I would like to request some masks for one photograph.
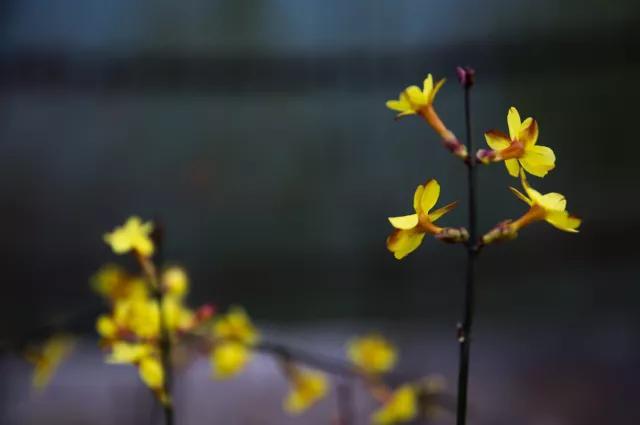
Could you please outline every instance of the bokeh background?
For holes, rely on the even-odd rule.
[[[133,213],[162,222],[167,232],[166,256],[191,271],[193,303],[243,304],[269,336],[278,340],[341,358],[344,343],[353,333],[382,330],[401,347],[401,371],[412,374],[443,373],[455,391],[457,348],[454,329],[461,312],[465,254],[462,249],[428,240],[418,252],[399,263],[384,249],[390,227],[385,217],[410,211],[414,186],[433,176],[442,183],[442,202],[462,200],[460,208],[444,220],[451,225],[465,224],[465,169],[442,148],[433,132],[417,118],[396,122],[383,104],[407,85],[421,82],[428,71],[449,78],[436,102],[439,113],[454,132],[463,136],[463,97],[454,74],[455,65],[470,65],[478,70],[472,97],[474,139],[483,146],[483,130],[506,127],[506,110],[513,105],[540,122],[540,143],[555,148],[558,168],[534,186],[568,195],[569,209],[584,218],[582,233],[570,236],[541,223],[525,230],[515,242],[485,249],[479,261],[477,314],[471,376],[471,424],[574,425],[638,423],[638,329],[640,211],[637,126],[640,63],[639,6],[636,0],[440,1],[377,1],[123,0],[2,0],[0,6],[0,192],[2,284],[0,331],[3,341],[21,341],[61,326],[84,336],[80,348],[42,395],[29,390],[29,366],[12,352],[0,356],[0,421],[4,424],[64,424],[153,423],[159,419],[150,396],[129,368],[102,365],[91,317],[103,307],[89,289],[88,279],[102,263],[115,260],[100,237]],[[228,384],[209,381],[206,359],[179,373],[178,417],[185,423],[269,424],[328,423],[335,402],[331,397],[305,416],[291,420],[279,411],[286,384],[268,358],[258,357],[244,376]],[[524,207],[506,188],[517,183],[500,165],[479,169],[480,229],[521,213]],[[357,423],[367,423],[373,404],[364,393],[357,394]]]

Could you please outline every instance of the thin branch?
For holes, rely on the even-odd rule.
[[[143,268],[147,273],[151,282],[152,291],[158,305],[160,334],[159,347],[163,372],[163,390],[166,400],[163,400],[163,406],[165,425],[174,425],[174,413],[172,393],[172,384],[173,370],[171,358],[171,340],[163,308],[164,302],[164,291],[158,277],[158,270],[150,260],[146,259],[142,259]],[[163,239],[163,228],[158,224],[156,224],[153,235],[154,242],[156,247],[156,257],[157,267],[161,270],[164,262]]]
[[[475,244],[477,237],[476,231],[477,211],[476,186],[476,157],[471,153],[466,161],[468,172],[467,182],[468,186],[469,243],[467,245],[467,264],[463,319],[462,323],[458,324],[459,358],[459,366],[457,404],[457,425],[465,425],[467,414],[467,400],[469,373],[471,335],[474,312],[475,296],[475,264],[479,248]],[[467,147],[468,152],[473,152],[473,145],[471,133],[470,90],[473,85],[475,74],[471,68],[459,68],[457,70],[460,81],[464,88],[465,115]]]

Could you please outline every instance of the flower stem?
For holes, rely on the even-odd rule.
[[[467,413],[467,395],[469,375],[470,352],[471,336],[475,299],[475,264],[478,253],[476,227],[477,214],[476,185],[476,159],[473,153],[473,145],[471,133],[470,98],[470,90],[473,84],[474,74],[472,69],[459,69],[459,76],[461,71],[465,77],[460,79],[464,87],[465,118],[466,128],[466,142],[467,149],[470,154],[467,162],[468,174],[467,182],[468,186],[469,243],[467,245],[467,262],[463,320],[458,326],[459,356],[459,366],[457,408],[457,425],[465,425]]]
[[[154,230],[153,237],[156,248],[156,260],[157,268],[149,260],[150,266],[147,271],[152,285],[154,296],[158,305],[160,334],[159,345],[161,365],[163,370],[163,391],[165,399],[162,404],[163,405],[164,421],[165,425],[174,425],[174,414],[172,392],[172,381],[173,371],[171,359],[171,340],[163,308],[164,302],[164,291],[162,287],[162,283],[158,276],[158,270],[162,270],[164,258],[164,251],[163,247],[164,237],[164,233],[161,226],[157,224]]]

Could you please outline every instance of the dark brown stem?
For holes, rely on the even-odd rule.
[[[166,398],[163,402],[164,421],[165,425],[174,425],[174,414],[172,392],[172,383],[173,371],[171,359],[171,340],[163,308],[164,298],[164,291],[162,287],[162,283],[158,276],[158,271],[162,271],[164,259],[164,253],[163,248],[164,236],[162,227],[157,223],[153,235],[156,251],[156,259],[157,269],[150,260],[147,260],[150,265],[148,272],[154,296],[158,305],[160,334],[159,347],[164,378],[163,381],[163,391]]]
[[[476,167],[477,161],[474,155],[470,155],[467,162],[468,174],[467,180],[468,186],[469,243],[467,245],[467,260],[466,281],[464,299],[463,321],[458,325],[459,357],[459,366],[457,408],[457,425],[465,425],[467,413],[467,399],[469,375],[470,351],[471,337],[475,299],[475,264],[479,248],[474,244],[477,239],[476,228],[477,213],[476,186]],[[461,83],[464,87],[466,135],[468,152],[473,152],[473,146],[471,132],[470,99],[470,90],[474,81],[474,71],[468,68],[459,68],[458,72]]]

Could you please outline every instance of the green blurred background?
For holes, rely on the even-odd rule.
[[[305,323],[311,328],[339,323],[392,323],[388,329],[441,328],[451,354],[455,351],[454,329],[461,312],[465,251],[428,240],[419,251],[398,263],[386,250],[384,241],[391,229],[385,217],[409,212],[414,187],[432,176],[442,183],[442,203],[461,199],[460,209],[443,220],[448,225],[465,225],[465,169],[441,147],[435,134],[419,119],[396,120],[384,104],[407,85],[421,82],[427,72],[449,78],[435,102],[442,118],[456,134],[463,136],[463,93],[455,78],[455,65],[470,65],[478,71],[472,98],[474,140],[483,148],[483,130],[506,129],[506,112],[511,105],[540,123],[540,143],[554,148],[558,167],[543,180],[532,178],[532,185],[545,192],[556,191],[567,195],[569,210],[585,218],[579,235],[568,235],[541,223],[524,230],[515,242],[485,249],[478,264],[477,345],[491,358],[492,334],[566,362],[559,367],[584,364],[574,374],[603,369],[604,377],[626,376],[613,390],[615,402],[599,404],[592,420],[628,419],[636,409],[625,402],[636,385],[640,235],[637,164],[640,148],[636,136],[640,71],[639,3],[633,0],[449,1],[192,1],[3,0],[0,7],[0,212],[3,225],[1,336],[19,340],[41,328],[65,322],[72,312],[101,309],[100,301],[88,289],[88,277],[103,263],[114,259],[100,237],[132,213],[160,221],[167,231],[166,257],[189,268],[193,303],[244,304],[257,320],[277,326]],[[480,230],[523,212],[523,206],[506,188],[519,183],[499,165],[479,169]],[[589,424],[588,419],[561,416],[523,424]],[[74,331],[91,333],[91,321],[73,323]]]

